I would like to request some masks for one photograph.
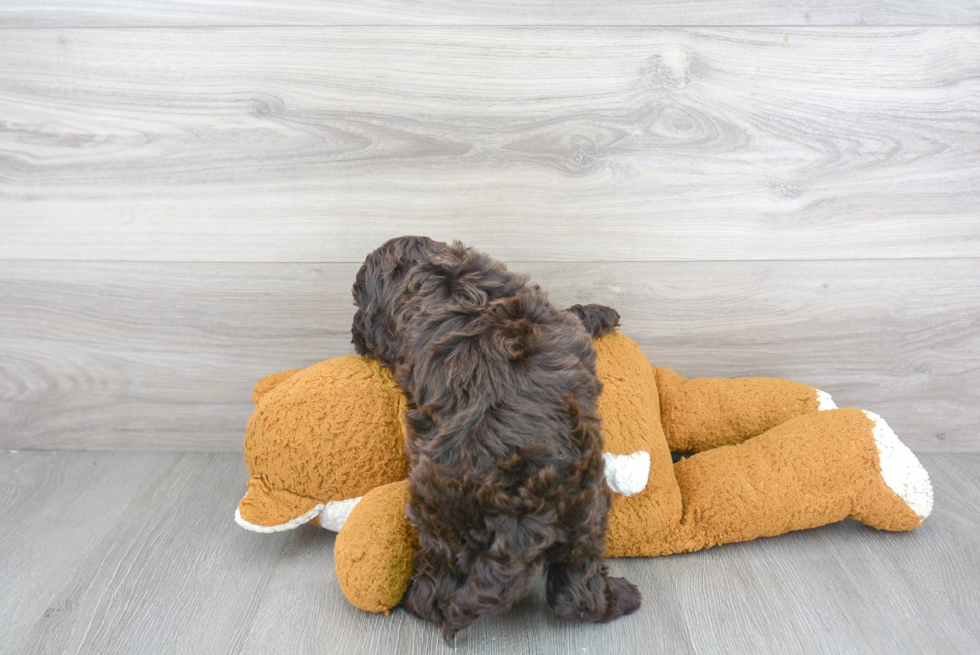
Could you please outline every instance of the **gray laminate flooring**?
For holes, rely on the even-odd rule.
[[[338,586],[333,567],[334,534],[311,526],[280,534],[260,535],[241,530],[231,518],[248,476],[239,453],[2,451],[0,455],[0,653],[448,653],[436,630],[397,609],[388,616],[364,613],[346,602]],[[607,625],[569,625],[550,617],[540,582],[531,595],[507,614],[482,621],[458,635],[454,651],[478,653],[920,653],[972,653],[980,643],[980,455],[922,454],[936,488],[936,509],[920,530],[900,534],[877,532],[851,521],[799,533],[664,558],[610,560],[611,570],[636,582],[645,594],[644,606],[636,614]]]

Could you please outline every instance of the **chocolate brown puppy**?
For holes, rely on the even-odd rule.
[[[411,613],[442,628],[445,641],[480,617],[504,612],[526,594],[539,571],[546,570],[547,602],[556,615],[565,620],[606,622],[638,609],[642,594],[626,579],[609,577],[602,559],[611,496],[604,477],[602,430],[596,407],[601,385],[596,376],[592,339],[613,330],[620,316],[613,308],[581,304],[563,312],[550,304],[544,291],[496,260],[458,242],[448,245],[423,237],[402,237],[390,240],[368,256],[352,287],[357,310],[352,330],[356,351],[392,368],[409,401],[407,453],[410,461],[410,499],[407,515],[420,534],[416,570],[401,605]]]

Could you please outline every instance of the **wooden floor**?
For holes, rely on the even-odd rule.
[[[333,568],[333,533],[309,526],[287,533],[260,536],[240,529],[231,518],[248,476],[239,454],[219,453],[2,451],[0,455],[0,564],[4,589],[0,597],[0,653],[233,653],[448,653],[436,630],[397,609],[388,617],[357,611],[341,594]],[[920,530],[898,534],[877,532],[851,521],[803,532],[691,554],[649,559],[611,560],[611,569],[640,585],[646,601],[637,614],[605,626],[571,625],[558,622],[548,614],[541,584],[512,612],[480,622],[457,636],[456,651],[478,653],[970,653],[980,641],[980,455],[922,455],[936,488],[936,510]]]

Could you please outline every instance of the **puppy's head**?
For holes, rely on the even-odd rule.
[[[446,248],[445,243],[435,241],[427,237],[404,236],[391,239],[368,255],[356,276],[352,291],[354,303],[358,309],[354,317],[352,329],[352,340],[357,354],[370,356],[389,366],[393,365],[398,347],[394,332],[394,320],[399,310],[401,284],[407,274],[414,266],[430,260]]]

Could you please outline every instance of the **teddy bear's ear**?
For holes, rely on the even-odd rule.
[[[266,376],[260,379],[256,384],[254,388],[252,397],[253,403],[257,405],[263,397],[280,383],[303,369],[291,369]]]

